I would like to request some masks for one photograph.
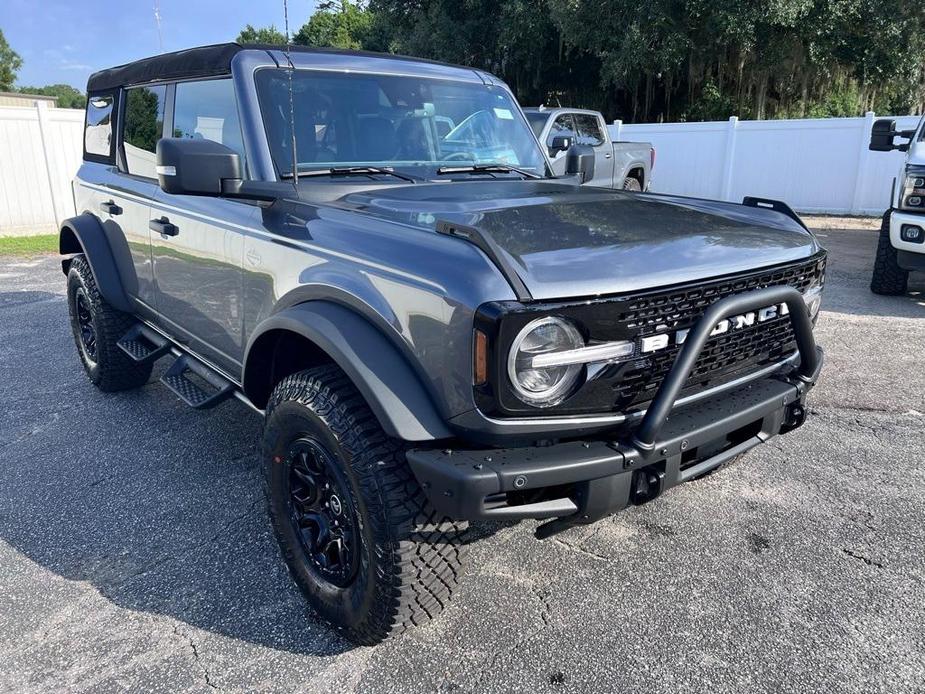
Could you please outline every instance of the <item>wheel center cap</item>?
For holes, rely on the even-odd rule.
[[[339,516],[343,510],[341,501],[337,495],[332,495],[330,499],[330,507],[333,513]]]

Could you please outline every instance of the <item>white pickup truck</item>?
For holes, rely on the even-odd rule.
[[[907,292],[909,272],[925,272],[925,116],[914,129],[897,131],[896,121],[891,119],[880,119],[873,124],[869,150],[887,152],[895,149],[905,152],[906,156],[899,177],[894,182],[890,208],[884,213],[870,289],[875,293],[886,295],[902,294]],[[893,142],[896,137],[902,138],[904,142]]]
[[[616,142],[611,140],[602,114],[596,111],[565,108],[550,108],[542,107],[524,108],[524,112],[539,141],[547,148],[555,173],[561,175],[565,173],[566,163],[565,151],[573,144],[591,146],[595,152],[595,165],[593,178],[586,181],[587,185],[639,192],[647,190],[655,160],[655,149],[650,143],[628,142]]]

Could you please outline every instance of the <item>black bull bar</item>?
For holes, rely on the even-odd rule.
[[[823,364],[822,350],[815,345],[812,323],[800,292],[789,286],[773,286],[726,297],[711,305],[690,332],[637,428],[628,430],[615,440],[568,441],[550,446],[484,450],[414,449],[407,452],[408,463],[437,512],[460,520],[534,518],[554,519],[536,529],[538,537],[546,537],[575,524],[589,523],[632,504],[644,503],[671,487],[700,475],[773,436],[799,426],[805,417],[803,399],[816,380]],[[673,410],[683,388],[717,324],[728,317],[786,304],[800,358],[799,367],[782,376],[754,381],[745,386],[710,397],[710,407],[700,405]],[[525,492],[571,488],[573,492],[535,499],[523,498]],[[685,455],[699,450],[703,453],[688,467],[681,466]],[[510,503],[511,495],[520,496],[520,502]],[[722,450],[715,448],[717,442],[727,441]],[[731,435],[743,431],[739,439]]]
[[[786,303],[801,360],[798,375],[805,383],[814,383],[821,365],[821,356],[815,344],[812,324],[801,293],[790,286],[773,286],[727,297],[718,301],[709,308],[688,335],[674,363],[653,398],[641,423],[631,438],[631,445],[645,455],[654,450],[656,439],[690,375],[714,328],[719,322],[731,316],[775,305]]]

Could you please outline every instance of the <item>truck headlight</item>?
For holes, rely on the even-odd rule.
[[[925,170],[918,171],[914,170],[906,173],[900,197],[899,205],[901,209],[911,211],[925,212]]]
[[[551,355],[581,348],[585,343],[580,333],[572,323],[556,317],[544,317],[531,322],[523,328],[512,343],[508,358],[508,375],[517,396],[526,403],[542,407],[550,407],[562,401],[574,387],[584,366],[579,363],[542,366],[542,362],[535,364],[535,359],[544,355]]]

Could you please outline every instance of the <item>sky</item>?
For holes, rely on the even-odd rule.
[[[245,25],[283,27],[283,0],[0,0],[0,27],[12,48],[21,56],[23,63],[18,75],[17,86],[41,86],[64,82],[85,91],[87,79],[92,72],[160,53],[196,46],[233,40]],[[317,4],[315,0],[288,0],[290,32],[294,33],[307,21]],[[159,39],[154,9],[155,3],[159,5],[161,31]]]

